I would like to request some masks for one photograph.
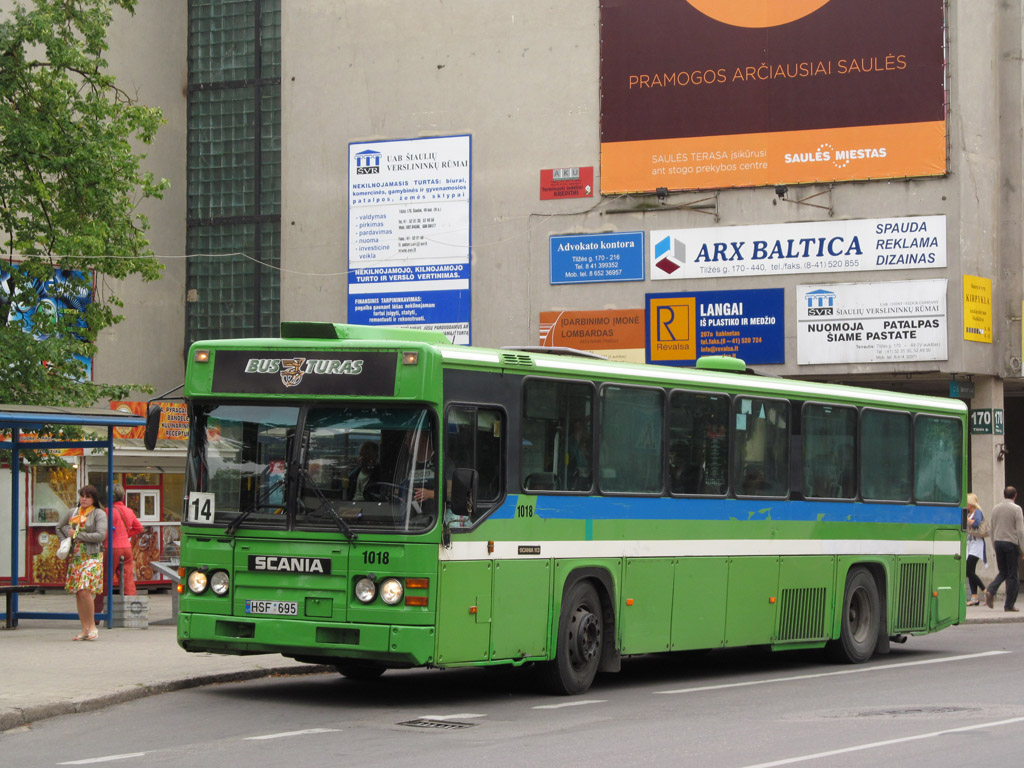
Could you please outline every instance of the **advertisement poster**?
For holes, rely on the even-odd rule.
[[[558,236],[550,236],[550,284],[631,281],[642,281],[644,277],[644,232],[615,232],[611,233]]]
[[[161,401],[157,403],[161,408],[161,416],[158,431],[158,439],[187,440],[189,435],[189,429],[187,407],[183,401]],[[110,401],[111,409],[127,414],[145,417],[148,412],[149,403],[145,401]],[[143,439],[145,433],[145,426],[135,427],[114,427],[114,436],[118,438]]]
[[[603,194],[701,189],[939,175],[946,173],[945,23],[943,0],[631,0],[601,0],[601,190]]]
[[[813,274],[838,272],[881,271],[945,267],[947,263],[946,216],[933,216],[835,221],[651,231],[649,259],[651,279],[658,280],[745,276],[774,276],[784,274]]]
[[[785,362],[785,337],[784,288],[652,294],[646,295],[646,346],[648,363],[693,367],[699,357],[710,355],[738,357],[748,364],[781,364]]]
[[[441,331],[457,343],[470,343],[470,227],[471,143],[469,135],[349,144],[348,322],[353,324],[407,327]]]
[[[540,171],[540,200],[550,200],[592,197],[594,190],[594,166],[554,169],[544,169]]]
[[[947,328],[946,279],[928,280],[797,286],[797,348],[799,365],[850,363],[883,363],[917,361],[939,361],[947,359]]]
[[[626,309],[622,310],[580,310],[548,311],[540,313],[540,333],[539,344],[543,347],[566,347],[596,353],[616,362],[645,363],[645,313],[643,309]]]
[[[57,269],[50,280],[32,279],[30,289],[39,296],[36,302],[14,302],[9,322],[22,322],[24,331],[38,340],[49,338],[45,330],[49,324],[49,318],[58,317],[67,325],[85,328],[84,312],[92,300],[90,274],[82,271]],[[92,377],[92,359],[84,356],[74,355],[86,368],[82,380],[89,381]],[[9,290],[7,281],[10,276],[9,266],[0,268],[0,290]],[[89,287],[83,285],[88,280]]]
[[[986,343],[993,343],[992,299],[992,286],[991,279],[964,274],[963,279],[964,339]]]

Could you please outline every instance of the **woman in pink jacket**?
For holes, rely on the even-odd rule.
[[[134,563],[131,538],[143,532],[143,527],[133,511],[124,504],[125,490],[121,484],[114,484],[113,489],[113,502],[109,513],[112,519],[113,531],[110,549],[113,565],[113,573],[117,575],[120,558],[124,557],[124,595],[137,595],[134,571]],[[105,591],[95,598],[95,611],[101,613],[104,600]]]

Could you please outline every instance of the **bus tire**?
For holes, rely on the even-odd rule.
[[[384,665],[373,662],[349,660],[335,663],[335,667],[340,674],[350,680],[361,682],[368,682],[373,681],[381,677],[386,670]]]
[[[556,694],[571,695],[581,694],[589,689],[596,675],[601,659],[604,625],[600,601],[596,589],[588,581],[580,581],[570,588],[563,599],[556,643],[555,658],[545,663],[542,672],[542,679],[548,691]]]
[[[880,603],[876,582],[868,570],[861,568],[853,568],[848,575],[843,600],[839,639],[830,642],[828,646],[829,653],[833,660],[845,663],[862,663],[868,661],[874,653],[879,635],[879,622],[881,618]]]

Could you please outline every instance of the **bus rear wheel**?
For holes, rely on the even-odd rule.
[[[542,676],[546,687],[551,693],[573,695],[580,694],[589,689],[596,675],[600,662],[603,640],[603,618],[599,597],[593,586],[587,582],[579,582],[568,591],[563,601],[559,623],[555,658],[544,665]]]
[[[880,616],[880,602],[876,583],[871,574],[864,568],[856,568],[851,570],[847,578],[841,617],[840,638],[828,644],[830,655],[834,660],[847,663],[863,663],[870,659],[874,652],[878,641]]]
[[[356,661],[349,661],[337,662],[335,666],[338,672],[343,676],[353,681],[366,682],[372,681],[381,677],[387,668],[383,665],[374,662]]]

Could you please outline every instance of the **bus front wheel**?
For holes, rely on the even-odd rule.
[[[878,640],[880,616],[880,602],[876,583],[871,574],[864,568],[856,568],[851,571],[847,579],[842,608],[840,638],[829,643],[830,654],[834,660],[849,663],[863,663],[870,659],[874,652]]]
[[[544,665],[543,674],[545,685],[552,693],[574,695],[583,693],[591,686],[600,663],[603,639],[603,620],[600,602],[597,592],[590,583],[584,581],[576,584],[568,591],[563,600],[559,623],[555,658]]]

